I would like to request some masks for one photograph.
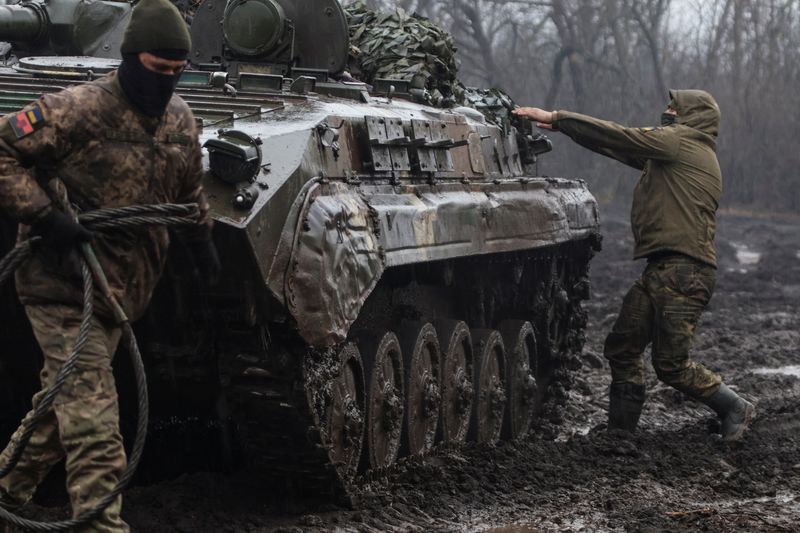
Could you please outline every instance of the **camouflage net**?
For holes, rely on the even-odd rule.
[[[509,113],[516,106],[510,96],[500,89],[488,89],[467,88],[458,80],[457,50],[453,37],[447,32],[426,18],[416,14],[407,14],[401,7],[389,12],[378,12],[368,9],[360,0],[344,8],[348,20],[351,44],[350,73],[361,80],[372,84],[377,79],[392,79],[408,81],[415,97],[423,102],[442,107],[465,105],[480,111],[491,122],[506,128],[513,122],[516,126],[517,118]]]
[[[520,124],[520,119],[516,115],[512,115],[511,112],[517,106],[509,95],[499,88],[483,89],[470,87],[466,88],[464,105],[471,107],[481,112],[489,121],[502,127],[504,131],[508,130],[509,126],[513,124],[514,126],[519,128]]]
[[[464,100],[464,87],[457,78],[458,68],[455,57],[456,47],[452,35],[420,15],[407,13],[400,7],[391,12],[378,12],[370,10],[360,1],[345,7],[350,32],[351,50],[350,73],[368,83],[381,78],[409,81],[412,89],[421,92],[427,91],[424,98],[431,104],[446,107],[461,104]]]

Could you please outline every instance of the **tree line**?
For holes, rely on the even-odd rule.
[[[520,104],[582,112],[633,126],[656,125],[668,99],[669,88],[701,88],[714,94],[723,112],[718,154],[725,179],[722,205],[790,212],[800,212],[800,90],[800,0],[366,0],[372,9],[402,9],[422,15],[445,27],[454,37],[459,49],[461,79],[468,85],[503,88]],[[570,140],[552,134],[556,151],[544,157],[540,169],[544,174],[585,177],[601,201],[627,203],[638,173],[571,145]]]

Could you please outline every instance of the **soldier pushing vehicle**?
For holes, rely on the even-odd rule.
[[[698,90],[671,90],[667,109],[662,116],[661,126],[656,128],[631,128],[569,111],[547,111],[537,108],[518,108],[514,113],[537,121],[539,127],[564,133],[581,145],[600,154],[616,159],[643,172],[634,192],[631,219],[635,242],[634,259],[647,258],[647,267],[624,298],[621,311],[605,343],[604,352],[612,371],[608,428],[635,431],[645,397],[643,351],[652,342],[652,361],[659,379],[712,409],[720,417],[723,440],[739,440],[754,417],[754,405],[740,397],[723,383],[720,376],[688,357],[697,322],[713,294],[716,275],[716,254],[714,244],[716,213],[722,188],[721,172],[715,153],[720,117],[719,107],[710,93]]]

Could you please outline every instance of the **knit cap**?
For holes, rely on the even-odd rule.
[[[131,19],[125,32],[121,48],[121,54],[136,53],[158,50],[174,50],[191,51],[191,39],[186,23],[177,8],[169,0],[140,0],[133,9]]]

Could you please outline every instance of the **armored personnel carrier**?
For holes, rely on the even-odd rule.
[[[315,489],[345,494],[360,472],[380,472],[404,456],[424,456],[443,443],[449,448],[471,440],[488,445],[526,435],[543,399],[562,381],[581,345],[586,319],[579,302],[588,297],[588,262],[600,243],[596,201],[581,180],[536,176],[537,157],[551,148],[526,122],[493,121],[471,107],[434,108],[409,80],[340,81],[348,59],[348,25],[337,0],[205,0],[194,13],[191,28],[194,50],[178,91],[193,109],[202,132],[206,188],[216,223],[214,236],[225,269],[221,284],[204,288],[183,245],[175,241],[166,273],[146,317],[136,326],[148,368],[153,409],[157,418],[189,413],[215,420],[229,453],[242,456],[250,468]],[[44,93],[103,75],[116,67],[120,38],[132,8],[127,2],[66,0],[0,6],[0,37],[12,43],[2,49],[7,65],[0,69],[0,110],[10,113]],[[7,286],[1,304],[3,428],[8,434],[18,422],[35,382],[35,346],[26,336],[23,316]],[[8,224],[1,235],[7,248],[14,239]]]

